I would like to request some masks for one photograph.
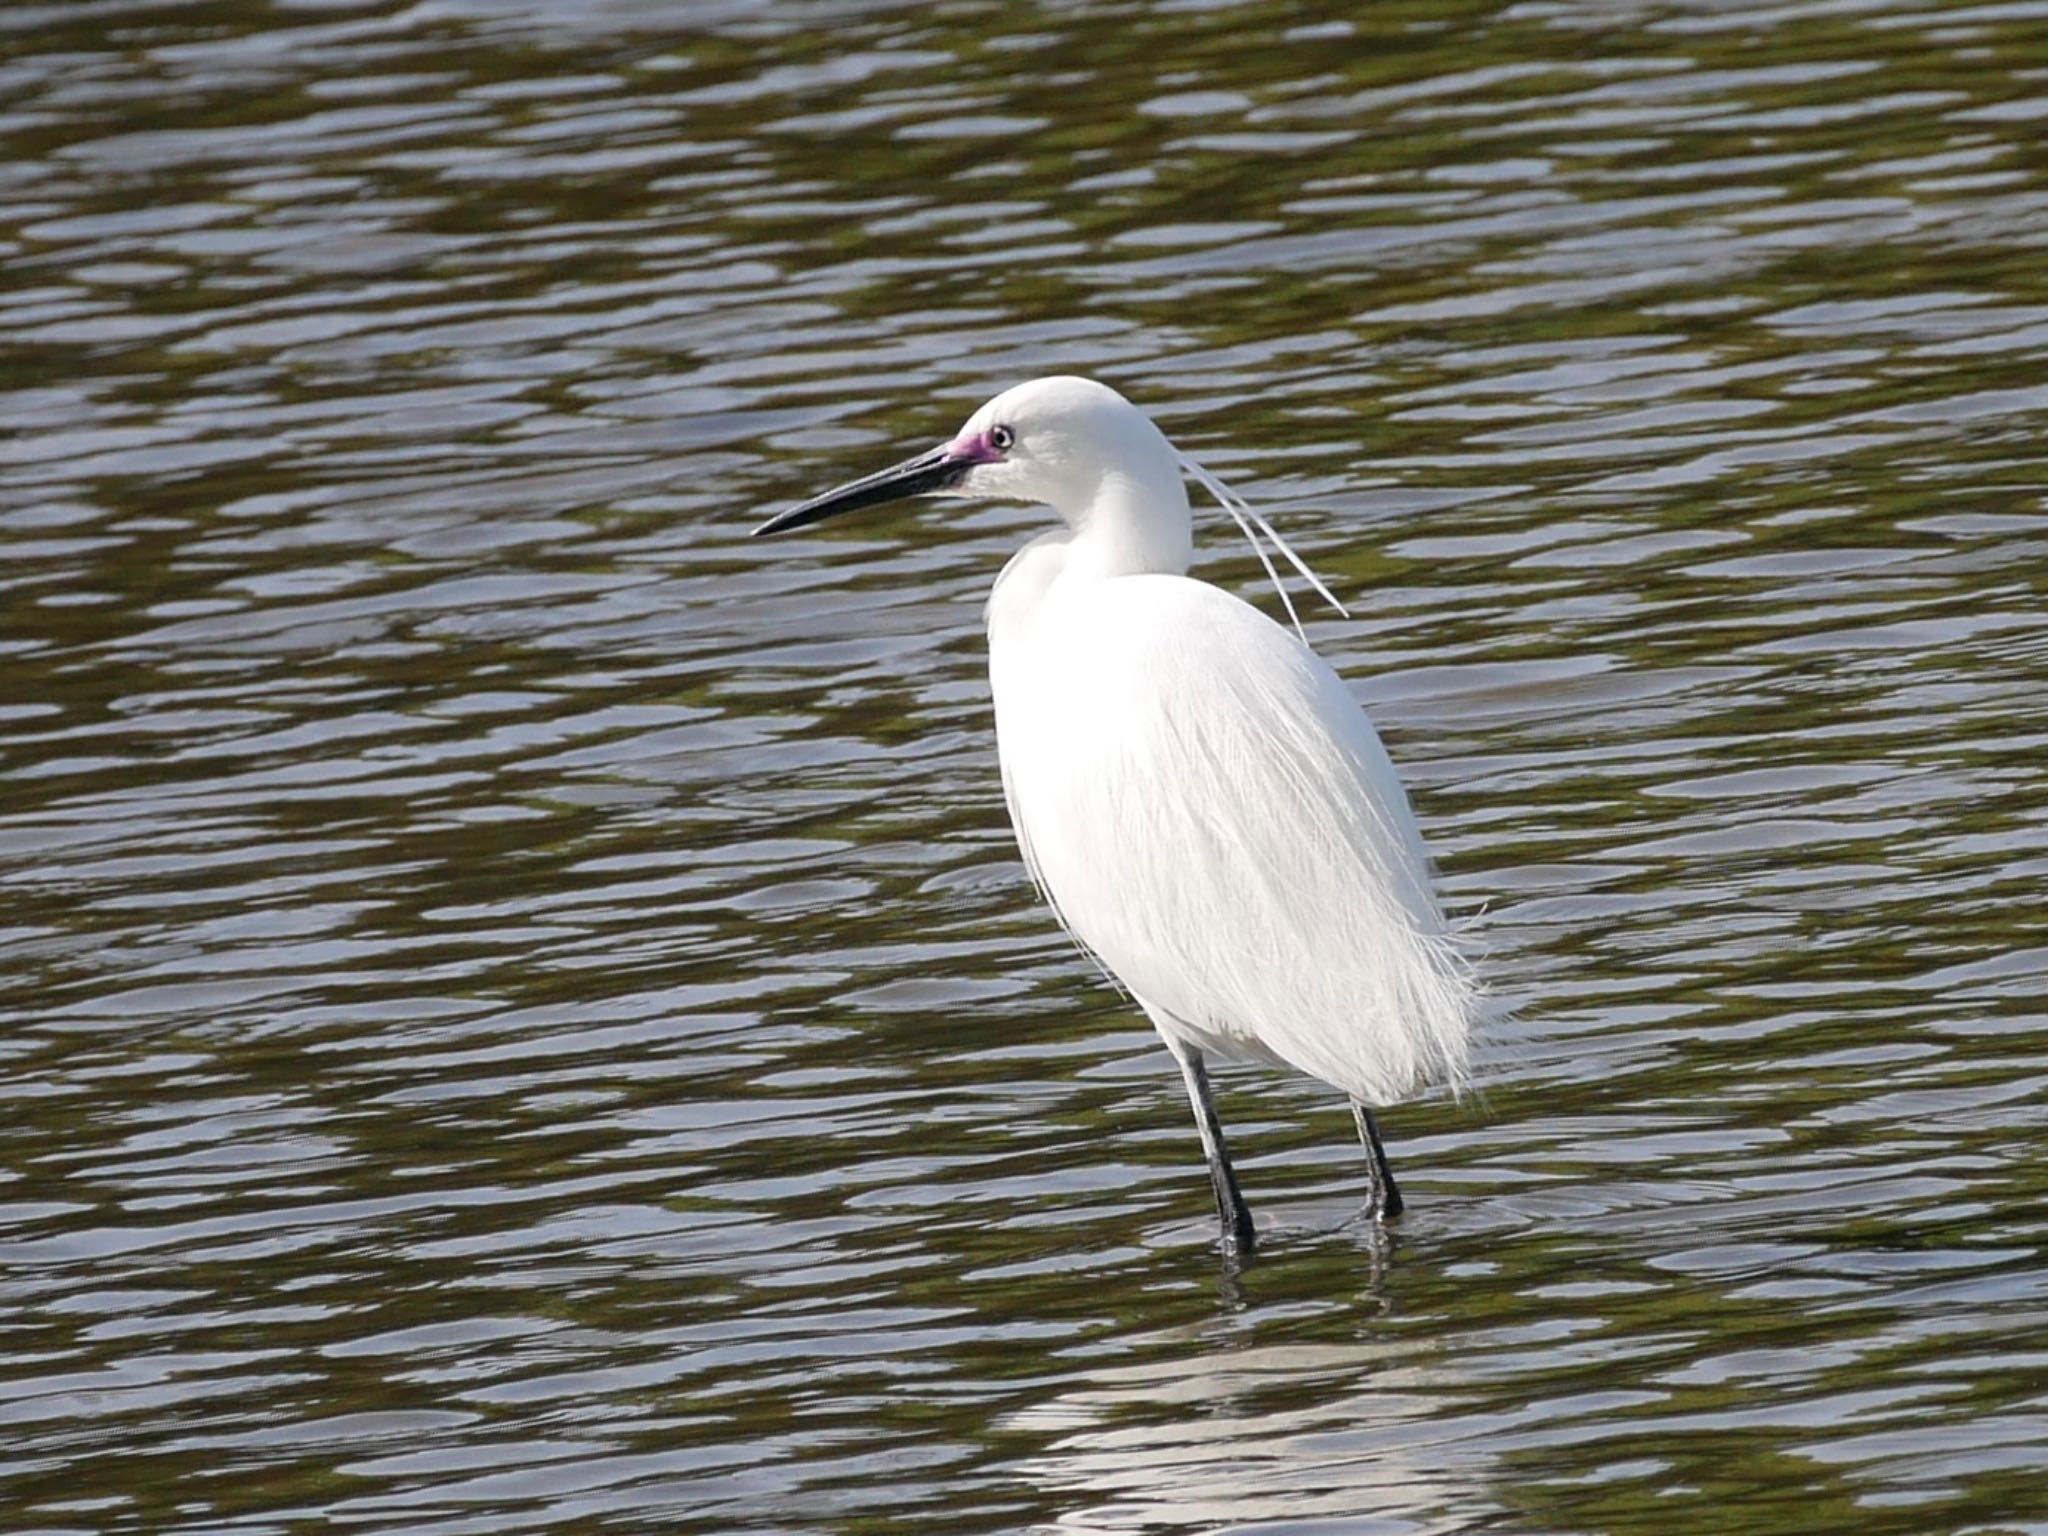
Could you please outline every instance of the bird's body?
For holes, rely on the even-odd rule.
[[[986,494],[1049,502],[1067,526],[1029,542],[1005,567],[987,604],[991,680],[1004,792],[1027,867],[1068,930],[1141,1003],[1187,1077],[1228,1237],[1247,1248],[1254,1237],[1207,1090],[1207,1054],[1293,1066],[1350,1096],[1372,1153],[1377,1212],[1392,1215],[1401,1207],[1370,1110],[1433,1082],[1455,1082],[1464,1070],[1475,992],[1434,897],[1426,853],[1399,777],[1367,718],[1336,674],[1299,637],[1232,595],[1188,576],[1193,527],[1178,456],[1150,420],[1104,385],[1055,377],[1020,386],[987,403],[947,447],[805,504],[764,527],[767,532],[898,494]]]
[[[1026,862],[1067,928],[1144,1006],[1164,1035],[1204,1051],[1294,1067],[1370,1104],[1396,1102],[1421,1082],[1455,1075],[1463,1063],[1464,988],[1429,886],[1426,858],[1394,766],[1340,679],[1292,634],[1234,596],[1181,574],[1063,575],[1014,596],[1000,583],[989,607],[990,668],[1004,790]]]

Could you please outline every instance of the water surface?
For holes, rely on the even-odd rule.
[[[1599,1532],[2040,1530],[2043,1399],[2048,597],[2048,7],[2039,4],[1239,6],[107,3],[0,10],[0,242],[10,275],[0,358],[0,1017],[0,1522],[15,1531]],[[1234,1279],[1219,1271],[1195,1134],[1166,1056],[1039,909],[1008,840],[991,746],[978,607],[1033,509],[908,506],[771,546],[744,537],[763,512],[948,433],[985,394],[1053,369],[1105,376],[1286,526],[1357,610],[1310,631],[1375,711],[1504,1009],[1476,1094],[1386,1116],[1412,1210],[1387,1238],[1354,1220],[1365,1181],[1342,1104],[1316,1084],[1250,1071],[1223,1093],[1267,1251]],[[1202,573],[1250,594],[1257,566],[1211,515]]]

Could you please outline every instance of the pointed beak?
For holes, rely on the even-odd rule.
[[[767,520],[753,530],[753,536],[771,535],[800,528],[840,514],[901,499],[939,493],[956,486],[980,460],[971,454],[960,453],[956,444],[947,444],[809,499]]]

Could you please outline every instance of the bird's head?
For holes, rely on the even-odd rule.
[[[815,496],[756,527],[756,535],[779,533],[864,507],[915,496],[983,497],[1048,504],[1078,529],[1099,505],[1153,502],[1185,522],[1187,513],[1178,460],[1170,443],[1146,415],[1109,386],[1076,376],[1051,376],[1018,385],[983,404],[951,440],[901,463]]]

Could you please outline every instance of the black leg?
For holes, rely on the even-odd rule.
[[[1221,1124],[1213,1103],[1203,1059],[1199,1050],[1169,1041],[1172,1053],[1181,1068],[1207,1159],[1226,1246],[1234,1246],[1240,1253],[1251,1254],[1255,1245],[1254,1226],[1229,1161]]]
[[[1399,1216],[1406,1206],[1393,1175],[1373,1110],[1361,1101],[1354,1099],[1352,1105],[1361,1143],[1370,1150],[1370,1177],[1373,1189],[1369,1201],[1369,1209],[1376,1218],[1384,1220]]]

